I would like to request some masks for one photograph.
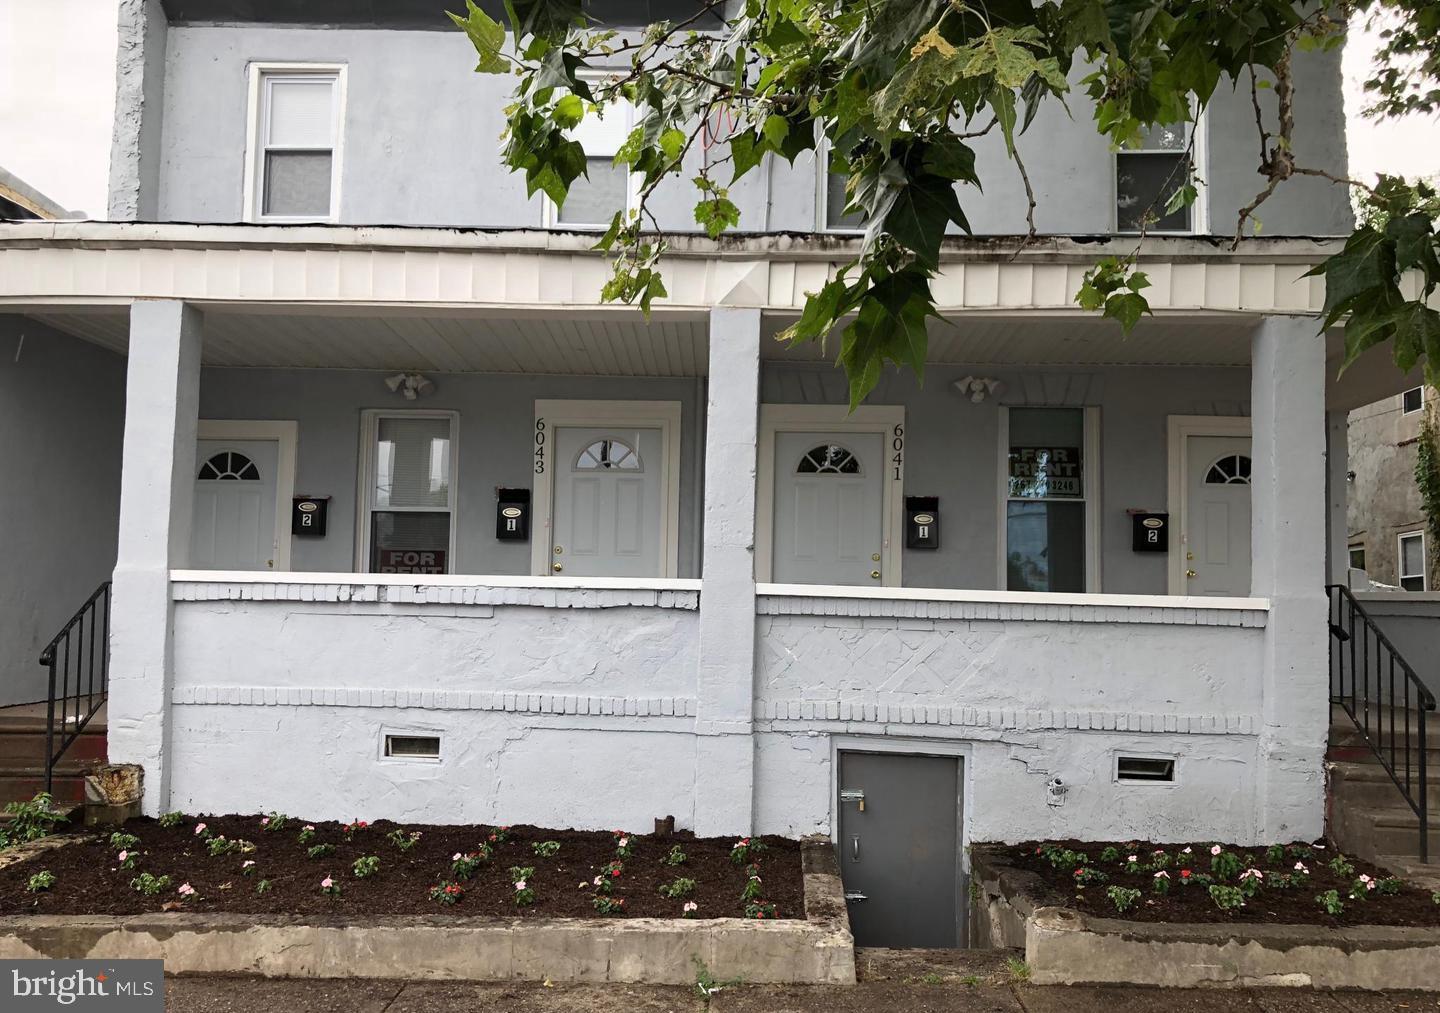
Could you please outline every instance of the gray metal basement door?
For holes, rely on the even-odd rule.
[[[839,753],[839,859],[852,930],[857,945],[897,948],[919,947],[940,948],[964,945],[965,913],[961,903],[959,828],[961,808],[960,758],[844,751]]]

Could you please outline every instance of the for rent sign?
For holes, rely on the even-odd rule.
[[[376,571],[382,573],[408,574],[446,574],[446,552],[442,550],[379,549]]]
[[[1009,496],[1020,498],[1034,498],[1055,497],[1077,498],[1083,496],[1082,477],[1082,455],[1079,447],[1029,447],[1011,446],[1009,454]]]

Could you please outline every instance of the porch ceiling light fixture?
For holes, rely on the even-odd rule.
[[[973,403],[981,403],[988,397],[996,396],[1004,390],[1004,384],[999,379],[973,376],[967,376],[953,382],[952,387]]]
[[[398,373],[385,379],[385,384],[391,392],[399,393],[406,399],[412,401],[433,391],[434,385],[429,379],[418,373]]]

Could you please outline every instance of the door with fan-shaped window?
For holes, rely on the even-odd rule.
[[[276,506],[279,442],[263,440],[198,440],[197,445],[194,506],[189,565],[194,569],[265,570],[275,569],[276,547]]]
[[[561,426],[555,432],[553,528],[551,572],[561,576],[657,577],[663,574],[660,531],[664,483],[663,436],[660,428]]]
[[[1247,436],[1189,436],[1186,453],[1188,487],[1183,542],[1186,552],[1185,593],[1194,595],[1246,597],[1251,593],[1251,441]]]
[[[883,512],[885,437],[876,432],[779,432],[775,440],[775,502],[772,569],[775,582],[847,585],[879,585],[883,580],[882,556],[884,547]]]

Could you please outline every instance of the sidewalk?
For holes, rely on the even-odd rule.
[[[729,986],[711,999],[708,1013],[1232,1013],[1411,1013],[1440,1010],[1440,994],[1325,993],[1299,989],[1191,990],[1091,987],[1038,987],[1016,981],[1004,962],[1007,954],[990,951],[859,951],[861,983],[852,988],[821,986]],[[246,978],[176,978],[167,981],[167,1013],[250,1013],[258,1009],[277,1009],[292,1013],[707,1013],[706,1005],[693,986],[669,986],[419,983],[353,980],[273,980]]]

